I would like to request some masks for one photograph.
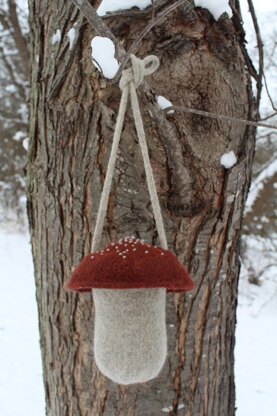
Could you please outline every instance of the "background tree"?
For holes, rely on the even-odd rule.
[[[25,182],[23,178],[23,170],[25,162],[26,151],[22,145],[27,135],[28,113],[27,102],[29,74],[29,56],[27,46],[27,33],[28,29],[27,20],[27,14],[21,9],[17,7],[15,0],[0,0],[0,82],[1,86],[0,93],[0,162],[1,166],[0,177],[0,204],[2,209],[0,211],[0,220],[6,221],[12,218],[14,222],[14,215],[16,212],[17,220],[22,221],[23,217],[24,205],[20,204],[20,199],[25,193]]]
[[[193,294],[169,296],[167,313],[169,354],[167,362],[159,377],[146,385],[125,387],[116,385],[104,378],[95,367],[92,352],[93,310],[91,296],[67,294],[63,288],[73,268],[89,250],[100,195],[108,159],[120,95],[119,89],[100,75],[91,62],[90,40],[96,35],[71,2],[30,1],[30,52],[31,56],[30,141],[28,157],[28,208],[35,266],[47,411],[47,415],[158,415],[164,406],[171,402],[170,414],[177,414],[179,410],[186,415],[234,415],[235,409],[234,371],[234,338],[239,266],[239,245],[243,208],[250,180],[254,149],[255,135],[253,128],[181,113],[165,114],[157,108],[155,95],[163,95],[176,104],[248,119],[255,119],[257,111],[251,90],[250,74],[260,81],[245,50],[238,0],[232,2],[234,16],[230,20],[225,13],[217,22],[206,9],[179,7],[149,33],[140,44],[136,55],[143,57],[150,53],[158,54],[162,67],[147,81],[150,88],[141,97],[150,153],[164,216],[169,244],[193,276],[197,287]],[[126,121],[107,218],[104,240],[108,242],[131,233],[152,243],[157,242],[141,159],[132,122]],[[108,17],[105,21],[127,49],[152,17],[154,11],[150,8],[141,12],[136,10]],[[238,157],[237,165],[226,171],[220,164],[220,155],[232,149]],[[155,13],[171,2],[155,1]],[[74,26],[76,36],[72,45],[67,33]]]

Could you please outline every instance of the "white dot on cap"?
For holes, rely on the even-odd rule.
[[[161,255],[164,255],[164,253],[161,253]]]
[[[91,256],[91,259],[95,258],[93,257],[95,256]]]
[[[146,250],[145,253],[148,253],[150,251]]]
[[[126,258],[126,256],[123,256],[123,258]]]

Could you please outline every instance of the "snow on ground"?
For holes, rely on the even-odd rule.
[[[259,316],[255,317],[250,314],[248,308],[242,307],[238,307],[237,339],[235,353],[236,363],[235,368],[236,374],[237,416],[276,416],[277,410],[276,387],[277,361],[277,357],[276,353],[277,349],[277,296],[275,292],[275,297],[264,309]]]
[[[249,236],[251,240],[247,246],[251,257],[252,266],[258,274],[264,268],[261,278],[261,286],[253,285],[248,282],[249,275],[245,267],[242,267],[239,288],[240,293],[238,306],[235,355],[236,392],[237,396],[237,411],[236,416],[276,416],[277,412],[276,384],[277,364],[277,281],[276,277],[277,271],[277,261],[276,250],[274,251],[275,259],[270,267],[266,267],[266,254],[270,254],[270,249],[266,247],[269,241],[265,244],[255,236]]]
[[[267,179],[271,178],[275,174],[277,173],[277,160],[273,159],[269,163],[267,167],[263,169],[256,179],[252,182],[247,199],[245,209],[245,214],[251,211],[252,208],[259,194],[262,190],[263,189]]]
[[[32,261],[29,240],[27,234],[9,234],[0,230],[0,318],[0,416],[44,416],[44,394],[42,380],[42,373],[39,342],[38,323]]]

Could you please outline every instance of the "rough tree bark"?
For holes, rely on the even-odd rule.
[[[165,115],[157,108],[155,95],[162,95],[176,104],[253,120],[256,111],[251,89],[247,57],[243,43],[243,31],[240,24],[238,2],[234,3],[235,19],[223,16],[217,23],[207,10],[196,8],[186,15],[181,7],[153,29],[141,44],[137,55],[143,57],[153,52],[161,59],[161,67],[148,81],[151,90],[146,96],[140,91],[143,112],[151,159],[163,212],[169,245],[189,270],[196,284],[196,289],[189,295],[167,295],[167,319],[169,352],[167,362],[158,378],[144,385],[119,386],[104,378],[95,367],[92,348],[93,330],[93,306],[90,294],[78,295],[67,293],[63,287],[73,268],[89,250],[102,186],[106,169],[120,96],[119,89],[103,78],[92,64],[90,42],[95,34],[70,1],[30,0],[30,50],[32,66],[30,105],[30,142],[28,164],[28,208],[35,269],[47,412],[48,416],[129,415],[146,416],[163,414],[162,408],[172,406],[171,414],[190,416],[231,416],[235,413],[234,353],[240,231],[244,202],[249,185],[254,147],[254,129],[235,124],[179,113]],[[124,129],[112,192],[110,199],[103,244],[133,233],[151,243],[158,243],[139,149],[130,113]],[[147,13],[109,18],[108,24],[127,49],[152,15]],[[219,163],[221,155],[232,149],[238,157],[238,164],[226,171]],[[67,32],[77,21],[75,45],[70,50]],[[61,44],[52,45],[52,37],[58,28],[62,32]]]

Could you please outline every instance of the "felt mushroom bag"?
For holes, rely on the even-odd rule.
[[[131,55],[132,66],[123,72],[120,84],[122,95],[113,141],[112,148],[102,193],[92,243],[92,253],[86,256],[76,268],[67,285],[67,289],[80,292],[92,291],[95,308],[94,343],[94,353],[96,364],[101,372],[116,383],[122,384],[143,383],[157,376],[162,368],[167,354],[167,341],[165,316],[166,304],[166,292],[181,292],[193,289],[194,284],[184,268],[173,253],[167,249],[167,244],[160,207],[148,153],[143,126],[138,103],[136,89],[143,80],[143,76],[154,72],[159,64],[158,58],[151,56],[141,60]],[[135,123],[144,162],[146,177],[161,247],[151,246],[134,237],[127,237],[100,250],[101,239],[118,148],[129,94],[130,94]]]

